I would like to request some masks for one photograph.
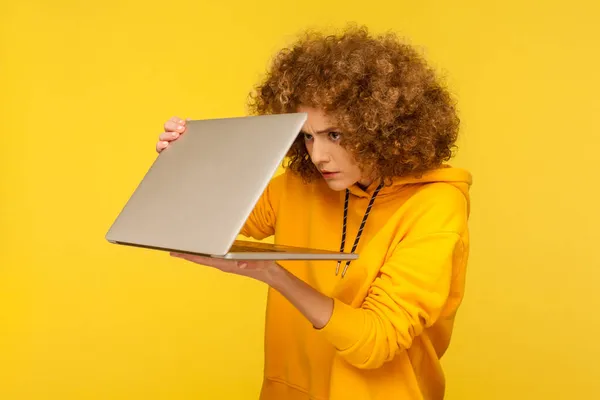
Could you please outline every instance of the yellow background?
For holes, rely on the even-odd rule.
[[[0,6],[0,179],[0,399],[255,399],[261,383],[264,285],[175,260],[162,253],[118,247],[105,242],[104,233],[155,157],[154,144],[164,121],[172,115],[201,118],[243,115],[247,92],[260,77],[272,54],[305,27],[342,26],[347,20],[367,24],[375,31],[393,29],[426,49],[428,58],[443,72],[460,100],[463,128],[457,165],[469,168],[474,173],[471,258],[467,296],[460,313],[452,346],[444,361],[448,379],[448,399],[600,399],[600,274],[598,162],[600,100],[598,6],[594,1],[342,1],[167,1],[157,6],[145,1],[3,1]],[[177,204],[165,204],[166,212]]]

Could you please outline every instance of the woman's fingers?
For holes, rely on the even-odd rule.
[[[183,119],[176,116],[174,116],[167,121],[164,125],[165,132],[161,133],[159,136],[159,140],[156,146],[156,151],[159,153],[169,146],[169,142],[173,141],[179,138],[179,136],[185,132],[185,128],[186,120]]]
[[[181,133],[185,131],[185,127],[186,121],[182,119],[177,117],[173,117],[164,124],[164,130],[167,132],[177,132]]]
[[[156,145],[156,151],[159,153],[163,151],[164,149],[168,147],[168,142],[164,141],[159,141]]]
[[[164,132],[159,135],[159,141],[164,141],[168,142],[172,141],[176,139],[180,136],[180,134],[176,132]]]

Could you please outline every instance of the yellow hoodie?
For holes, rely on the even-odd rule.
[[[449,345],[455,314],[463,296],[469,245],[468,227],[470,174],[458,168],[444,167],[425,174],[422,178],[398,179],[381,190],[375,201],[358,246],[359,259],[351,263],[345,276],[336,275],[336,261],[280,262],[282,266],[324,294],[334,298],[334,309],[330,322],[321,329],[316,329],[277,290],[269,289],[266,315],[264,380],[261,395],[262,400],[284,400],[443,399],[445,381],[439,360]],[[333,191],[322,181],[306,184],[295,174],[287,171],[272,180],[245,225],[242,234],[259,240],[275,234],[275,243],[339,251],[345,193]],[[346,251],[350,250],[371,196],[378,184],[363,190],[357,186],[351,187],[347,228]]]

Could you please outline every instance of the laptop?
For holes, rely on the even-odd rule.
[[[288,113],[284,114],[250,116],[187,121],[185,133],[159,154],[118,215],[106,235],[106,240],[114,244],[236,260],[353,260],[358,258],[358,254],[257,242],[237,239],[243,226],[298,135],[307,117],[307,113]]]

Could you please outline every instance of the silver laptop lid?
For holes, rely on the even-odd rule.
[[[307,117],[305,113],[284,114],[187,121],[185,134],[160,153],[107,233],[106,239],[111,242],[205,254],[226,255],[252,210],[298,135]]]

